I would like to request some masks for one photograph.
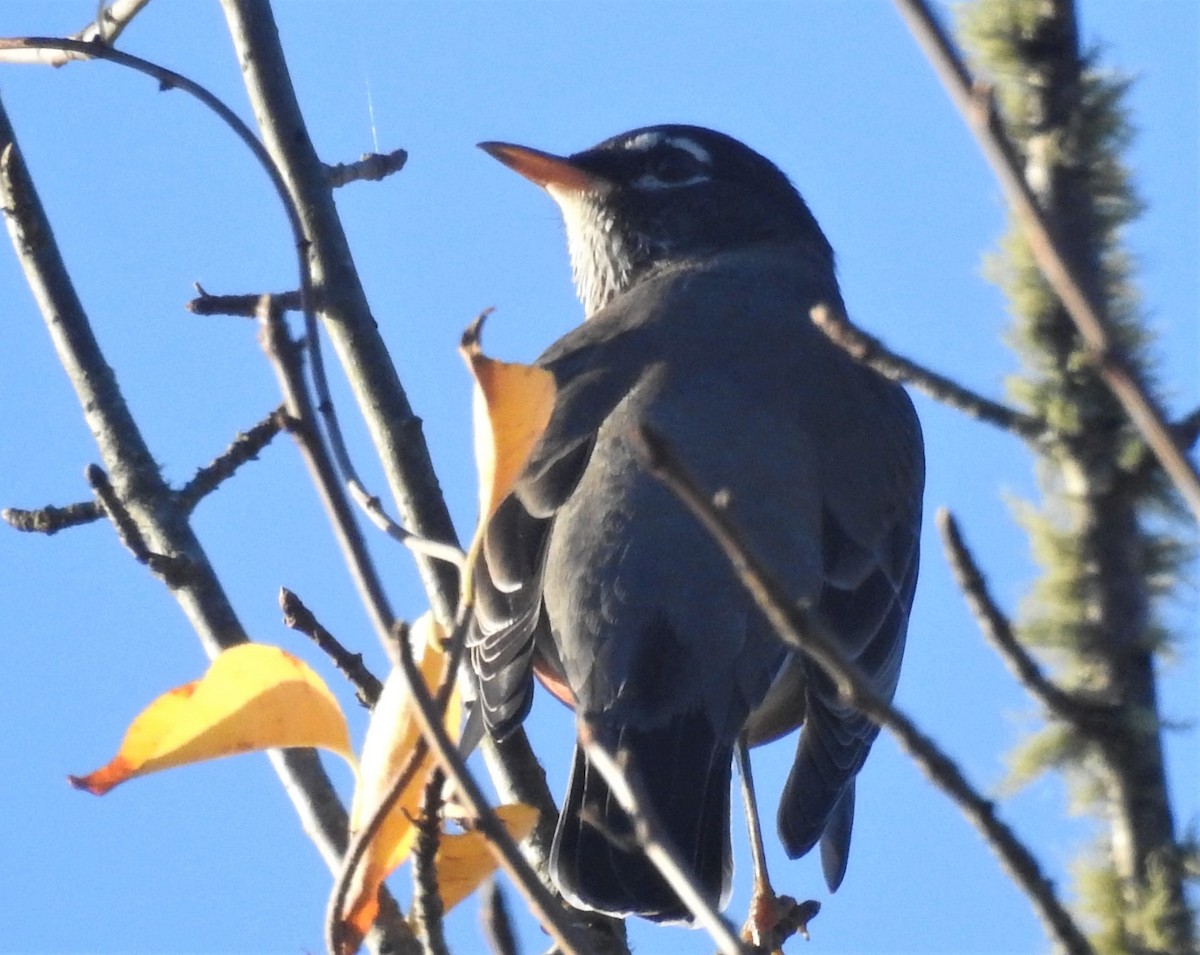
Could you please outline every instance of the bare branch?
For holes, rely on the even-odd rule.
[[[407,640],[399,641],[399,663],[409,683],[414,705],[413,710],[423,735],[461,800],[474,817],[475,825],[486,837],[489,850],[526,898],[532,913],[549,933],[564,955],[575,955],[592,950],[592,946],[585,944],[577,927],[571,924],[561,902],[552,895],[526,860],[472,776],[457,748],[446,733],[440,713],[443,707],[430,696],[415,662],[411,646]],[[452,673],[439,691],[439,697],[447,696],[453,681]],[[461,646],[462,641],[456,636],[455,644]]]
[[[194,283],[198,296],[185,303],[185,308],[194,314],[204,316],[224,315],[238,317],[255,318],[262,293],[219,295],[211,295],[198,283]],[[298,290],[270,294],[280,309],[286,311],[303,311],[302,295]]]
[[[649,472],[662,481],[706,528],[727,555],[737,575],[782,640],[821,667],[847,703],[893,734],[931,781],[947,794],[985,839],[1000,860],[1004,869],[1031,901],[1048,934],[1071,955],[1095,955],[1088,941],[1063,904],[1033,854],[997,816],[994,805],[971,786],[957,764],[906,716],[872,690],[856,667],[846,662],[834,638],[814,615],[792,601],[762,563],[745,548],[737,531],[692,480],[658,434],[643,425],[639,433]]]
[[[1200,475],[1173,436],[1162,410],[1113,336],[1104,313],[1090,297],[1071,264],[1063,254],[1025,177],[990,93],[971,76],[953,44],[924,0],[896,0],[896,5],[978,141],[1023,229],[1036,263],[1077,328],[1095,368],[1133,422],[1196,517],[1200,521]]]
[[[284,426],[284,410],[282,406],[273,411],[247,431],[238,434],[228,448],[209,464],[199,469],[192,479],[178,492],[181,506],[190,514],[204,497],[216,490],[223,482],[233,476],[239,467],[252,460],[256,460],[259,453],[265,448]]]
[[[946,377],[926,369],[888,350],[881,341],[853,325],[846,316],[823,305],[817,305],[810,313],[811,320],[827,337],[853,357],[893,381],[911,384],[936,400],[987,423],[992,424],[1034,442],[1046,436],[1047,428],[1039,419],[974,393]]]
[[[641,785],[638,767],[630,764],[625,753],[612,754],[600,743],[587,719],[581,715],[578,721],[578,743],[586,752],[590,766],[596,770],[604,780],[613,796],[632,822],[636,842],[695,919],[696,925],[706,930],[724,955],[750,955],[750,949],[738,937],[731,925],[707,902],[681,857],[678,848],[671,842]]]
[[[301,347],[291,339],[282,314],[270,296],[263,296],[260,302],[259,314],[261,344],[274,369],[284,401],[287,428],[296,439],[329,517],[348,568],[381,639],[386,643],[394,622],[388,599],[335,470],[329,451],[322,439],[303,373]]]
[[[382,684],[366,666],[360,653],[351,653],[323,626],[296,594],[285,587],[280,587],[279,600],[284,625],[309,637],[332,661],[336,667],[354,687],[358,700],[370,710],[374,707],[382,690]]]
[[[97,19],[68,38],[90,44],[112,45],[137,14],[148,4],[149,0],[116,0],[100,10]],[[73,60],[89,59],[91,55],[63,49],[24,48],[0,50],[0,62],[14,64],[34,64],[60,67]]]
[[[97,342],[53,238],[53,233],[16,145],[9,120],[0,101],[0,201],[17,256],[46,323],[60,361],[71,382],[112,480],[113,497],[134,523],[148,551],[188,563],[188,576],[170,589],[210,657],[246,640],[244,628],[176,497],[164,481]],[[328,866],[336,872],[346,843],[347,815],[316,754],[310,749],[270,750],[268,756],[307,832]],[[380,893],[381,913],[371,945],[399,950],[407,930],[390,894]]]
[[[320,304],[325,325],[371,437],[399,512],[399,522],[422,539],[457,544],[457,538],[436,478],[417,416],[412,410],[371,311],[357,273],[324,166],[316,154],[290,80],[272,10],[265,0],[221,0],[248,94],[272,167],[280,178],[295,225],[306,299],[312,301],[309,291],[315,284],[326,292]],[[442,622],[452,621],[457,600],[458,576],[454,568],[419,553],[417,562],[435,613]],[[314,347],[311,366],[318,406],[324,418],[333,454],[348,481],[355,477],[332,415],[320,352]],[[315,328],[306,311],[306,336],[315,340]]]
[[[401,794],[419,773],[429,748],[423,736],[408,754],[376,810],[351,837],[340,866],[335,872],[335,880],[326,915],[325,926],[326,949],[331,955],[335,955],[345,949],[343,918],[354,876],[362,862],[368,848],[379,832],[385,820]],[[379,892],[380,900],[386,894],[386,888],[381,886]],[[407,635],[400,640],[407,646]]]
[[[493,955],[518,955],[519,951],[504,896],[497,881],[490,878],[482,889],[482,903],[480,909],[480,917],[485,935]]]
[[[414,414],[371,312],[356,270],[322,162],[316,155],[289,77],[272,10],[264,0],[221,0],[247,89],[272,165],[272,182],[283,184],[301,263],[302,288],[306,303],[313,303],[313,279],[324,293],[320,304],[325,325],[370,434],[403,526],[418,538],[457,547],[457,537],[433,468],[419,418]],[[418,564],[433,613],[444,623],[453,620],[458,601],[459,574],[435,555],[418,552]],[[535,779],[518,777],[498,755],[499,748],[487,742],[483,748],[489,771],[498,789],[535,797],[543,794]],[[314,351],[313,375],[322,409],[333,407],[321,385],[323,371],[319,351]],[[505,743],[529,749],[523,730],[517,728]],[[545,814],[554,808],[552,799],[526,800]],[[336,423],[329,436],[336,455],[339,449]],[[540,852],[544,843],[536,840],[529,844],[533,852]],[[316,337],[306,309],[307,335]],[[544,856],[535,862],[541,872],[548,866]]]
[[[282,427],[278,409],[245,433],[239,434],[227,449],[211,463],[200,469],[190,482],[178,492],[181,506],[189,514],[202,498],[213,491],[243,464],[255,458]],[[8,508],[0,512],[0,517],[16,529],[25,532],[37,532],[51,535],[63,529],[93,522],[104,515],[96,501],[82,501],[62,507],[50,506],[34,510]]]
[[[152,552],[145,541],[138,523],[130,513],[121,497],[110,483],[108,476],[102,468],[93,464],[85,468],[85,477],[94,490],[100,507],[108,516],[116,531],[121,542],[135,559],[160,578],[173,589],[186,583],[191,569],[187,558],[181,555]]]
[[[52,535],[61,530],[90,523],[104,516],[96,501],[82,501],[60,507],[52,505],[37,509],[6,508],[0,511],[0,517],[15,529],[24,532],[34,532]]]
[[[1118,715],[1115,709],[1102,703],[1086,701],[1066,691],[1047,677],[1039,665],[1017,639],[1009,621],[996,604],[977,564],[962,538],[957,522],[946,508],[937,511],[936,521],[948,562],[971,611],[985,637],[1014,677],[1030,695],[1042,705],[1050,716],[1070,723],[1082,731],[1101,735],[1112,732],[1113,724]]]
[[[357,161],[347,164],[325,165],[325,171],[330,187],[338,188],[355,181],[379,181],[401,170],[407,162],[408,154],[405,149],[397,149],[387,153],[366,153]]]
[[[413,868],[414,890],[413,917],[426,955],[450,955],[444,932],[444,911],[437,877],[436,858],[441,838],[443,795],[446,775],[439,769],[433,769],[425,786],[421,808],[421,815],[416,824],[417,834],[413,850]]]

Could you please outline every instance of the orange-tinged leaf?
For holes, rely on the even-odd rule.
[[[152,702],[129,726],[116,757],[107,765],[84,777],[68,777],[72,785],[100,796],[126,780],[160,770],[224,756],[275,747],[319,747],[333,751],[354,764],[345,717],[325,683],[304,662],[276,647],[248,642],[226,650],[216,657],[203,678],[170,691]]]
[[[540,367],[491,359],[481,352],[480,337],[486,311],[463,334],[460,350],[474,378],[474,443],[480,490],[479,527],[468,553],[468,579],[464,581],[464,592],[469,596],[471,589],[469,577],[485,526],[505,496],[509,494],[550,421],[556,394],[556,385],[552,373]]]
[[[403,672],[393,669],[374,708],[361,755],[360,771],[351,811],[351,833],[358,831],[367,824],[414,752],[421,734]],[[348,893],[343,919],[343,951],[355,951],[378,912],[377,895],[379,887],[392,871],[406,860],[417,834],[412,822],[419,814],[423,788],[435,761],[427,751],[408,784],[403,788],[364,854]],[[445,633],[427,612],[414,624],[410,635],[417,645],[424,643],[419,665],[425,684],[433,694],[446,675],[448,656],[441,648]],[[452,738],[457,737],[461,715],[461,703],[457,689],[451,698],[443,723]]]
[[[497,862],[487,845],[486,837],[479,830],[464,833],[442,836],[435,860],[438,885],[444,911],[448,911],[472,893],[496,868]],[[514,840],[520,841],[531,833],[539,817],[536,809],[522,802],[497,807],[495,811]]]

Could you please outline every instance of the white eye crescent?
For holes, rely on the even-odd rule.
[[[711,179],[711,159],[707,151],[691,140],[679,138],[657,143],[645,153],[645,171],[634,183],[635,188],[646,190],[657,190],[683,187]]]

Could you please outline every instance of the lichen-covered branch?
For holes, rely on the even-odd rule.
[[[1144,367],[1129,353],[1127,337],[1114,327],[1093,271],[1064,247],[1064,239],[1072,235],[1026,180],[1028,170],[1010,140],[1005,125],[986,87],[975,81],[925,0],[895,0],[898,7],[981,146],[1020,223],[1027,250],[1080,336],[1077,351],[1091,364],[1155,454],[1195,516],[1200,522],[1200,474],[1173,437],[1164,413],[1146,381]],[[1074,31],[1074,4],[1060,0],[1048,4],[1043,23],[1072,23],[1068,43],[1075,45],[1073,61],[1078,75],[1080,63]],[[1037,8],[1024,1],[1006,5],[1023,29],[1032,19],[1028,12]],[[1025,36],[1017,37],[1032,58],[1041,56],[1037,44],[1028,42],[1032,32],[1027,30]],[[1061,95],[1067,87],[1061,85],[1046,91],[1049,97]],[[1078,78],[1062,77],[1068,85]],[[1079,93],[1076,85],[1068,95]]]
[[[1050,647],[1059,663],[1052,681],[1072,698],[1097,704],[1073,715],[1060,708],[1050,726],[1025,747],[1025,763],[1060,769],[1096,822],[1101,844],[1076,866],[1082,904],[1097,921],[1093,941],[1102,952],[1195,953],[1198,939],[1183,884],[1183,850],[1176,832],[1164,757],[1156,671],[1158,652],[1170,639],[1157,611],[1180,571],[1183,547],[1161,515],[1179,511],[1164,472],[1194,512],[1200,513],[1200,485],[1182,450],[1189,440],[1185,429],[1167,427],[1155,393],[1152,338],[1138,309],[1130,256],[1123,246],[1123,229],[1142,211],[1122,155],[1133,133],[1123,103],[1129,82],[1097,67],[1098,53],[1081,50],[1075,6],[1070,0],[979,0],[960,9],[962,36],[995,85],[985,98],[923,2],[902,3],[1002,179],[1013,209],[1013,229],[1004,242],[1000,279],[1014,317],[1012,340],[1024,364],[1012,387],[1014,400],[1048,423],[1048,438],[1034,446],[1044,503],[1021,514],[1042,573],[1012,630],[1020,645]],[[1147,445],[1162,464],[1155,481],[1146,475]]]

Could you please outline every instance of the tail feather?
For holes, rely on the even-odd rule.
[[[722,906],[728,891],[732,867],[729,837],[730,789],[732,746],[720,743],[705,720],[698,715],[678,719],[667,727],[648,731],[624,729],[616,740],[618,749],[628,754],[630,768],[638,774],[647,799],[667,835],[691,869],[704,896],[715,906]],[[576,749],[568,790],[552,849],[552,869],[561,890],[574,903],[616,916],[636,915],[656,921],[690,921],[690,912],[635,843],[631,822],[581,749]]]
[[[829,889],[834,892],[844,877],[848,857],[855,801],[853,774],[830,772],[816,752],[814,742],[802,735],[796,759],[780,799],[777,822],[780,838],[789,857],[795,859],[804,855],[820,842],[823,871]]]
[[[836,891],[842,882],[846,872],[854,817],[855,799],[855,785],[853,779],[848,785],[835,807],[823,834],[820,839],[820,853],[824,878],[830,891]]]

